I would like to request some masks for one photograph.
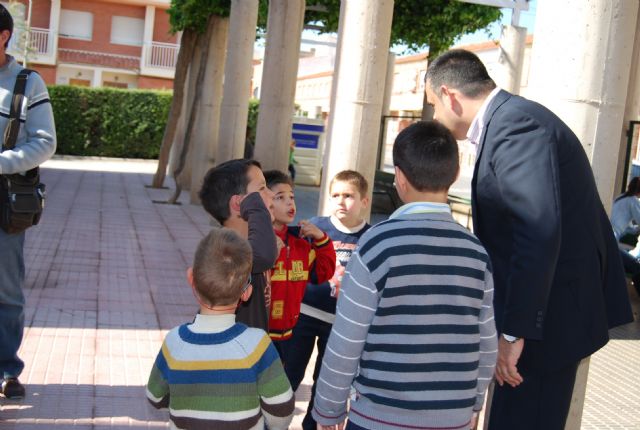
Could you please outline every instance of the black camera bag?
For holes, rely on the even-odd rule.
[[[6,232],[10,234],[20,233],[39,222],[44,204],[45,194],[45,185],[40,182],[39,168],[35,167],[24,174],[6,174],[0,175],[0,227]],[[20,115],[22,108],[26,83],[29,75],[32,71],[24,68],[18,75],[15,84],[8,123],[4,135],[3,150],[10,150],[15,147],[20,127]]]

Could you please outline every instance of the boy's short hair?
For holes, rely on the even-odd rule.
[[[368,183],[364,176],[357,171],[349,170],[343,170],[335,175],[330,182],[329,191],[333,187],[334,182],[346,182],[353,186],[357,189],[360,194],[360,198],[367,196],[368,190]]]
[[[252,264],[252,252],[249,242],[241,237],[230,228],[215,228],[199,243],[194,257],[193,270],[194,285],[199,295],[213,306],[234,304],[239,300],[243,287],[248,283]]]
[[[270,170],[264,172],[265,179],[266,181],[267,187],[271,189],[274,186],[280,184],[286,184],[294,188],[293,182],[288,174],[278,170]]]
[[[247,172],[252,165],[261,168],[259,161],[244,159],[233,159],[225,162],[209,170],[205,176],[202,187],[199,193],[200,200],[205,210],[217,220],[221,225],[230,217],[229,202],[232,196],[246,194],[247,186],[249,182]]]
[[[459,157],[457,141],[446,127],[436,121],[419,121],[407,127],[399,133],[395,140],[393,148],[393,162],[403,173],[414,188],[419,191],[426,191],[435,192],[448,190],[456,179],[459,168]]]
[[[12,16],[9,12],[4,6],[0,5],[0,32],[3,31],[8,30],[12,36],[13,33],[14,25]],[[11,35],[10,37],[5,44],[5,48],[7,48]]]

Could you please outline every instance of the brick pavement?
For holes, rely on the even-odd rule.
[[[25,338],[20,353],[27,365],[21,378],[28,386],[27,398],[18,402],[0,398],[0,429],[64,429],[167,428],[167,415],[150,407],[144,398],[144,385],[165,331],[191,318],[197,306],[185,281],[185,272],[198,241],[210,228],[209,218],[200,207],[187,204],[176,206],[156,204],[151,200],[167,200],[170,191],[145,188],[156,166],[146,162],[65,159],[49,161],[42,172],[48,187],[47,207],[41,225],[29,230],[26,251],[27,276],[26,287],[27,301]],[[637,322],[612,332],[614,340],[592,358],[582,429],[640,429],[640,365],[640,327]],[[312,215],[316,189],[298,188],[303,215]],[[309,377],[298,392],[297,415],[292,428],[298,428],[308,395]]]

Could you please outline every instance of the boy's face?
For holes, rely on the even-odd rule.
[[[254,192],[259,192],[265,205],[271,214],[272,222],[274,218],[273,203],[273,192],[266,186],[266,182],[262,170],[256,166],[252,165],[247,172],[247,176],[249,181],[247,185],[247,194]]]
[[[334,181],[330,190],[330,197],[332,214],[342,222],[347,227],[354,227],[362,222],[361,212],[368,205],[368,198],[361,196],[356,186],[344,181]]]
[[[292,187],[288,184],[277,184],[271,187],[271,191],[273,191],[274,195],[273,201],[274,225],[278,227],[292,223],[296,213],[296,208],[294,194]]]

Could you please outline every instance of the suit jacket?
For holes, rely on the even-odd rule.
[[[577,137],[556,115],[540,104],[500,91],[489,105],[485,115],[485,128],[481,137],[472,184],[472,203],[474,230],[490,255],[494,270],[495,292],[494,300],[496,323],[499,332],[525,338],[525,347],[518,366],[532,371],[556,369],[590,355],[608,342],[608,328],[633,321],[622,264],[611,226],[599,197],[589,161]]]

